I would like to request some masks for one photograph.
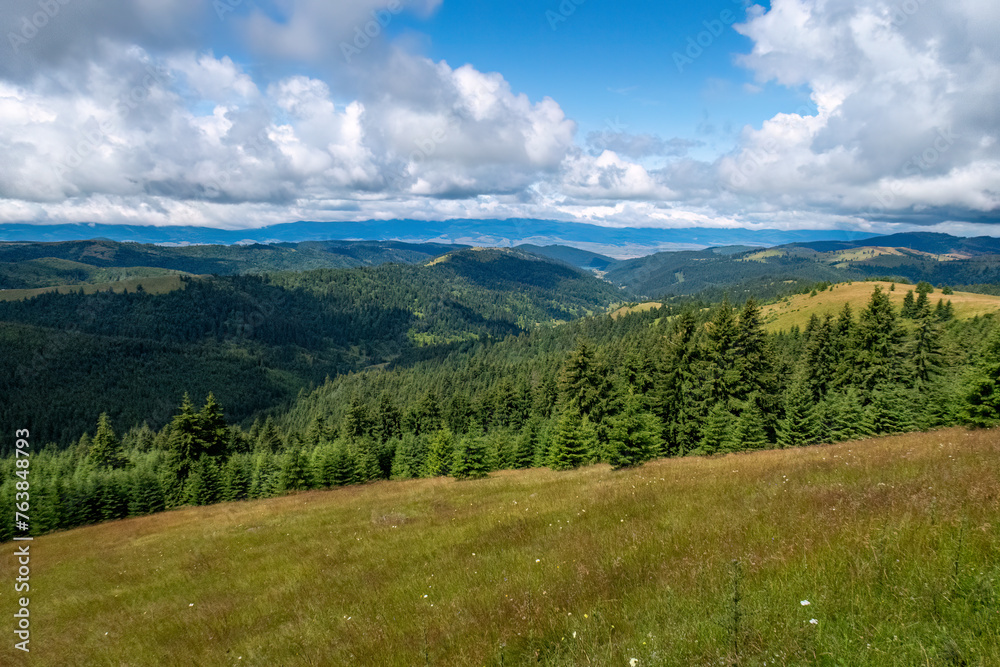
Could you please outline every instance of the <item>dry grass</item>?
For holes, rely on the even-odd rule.
[[[629,306],[623,306],[614,310],[610,314],[611,317],[617,319],[625,315],[633,313],[639,313],[661,308],[663,304],[659,302],[647,302]]]
[[[914,287],[897,283],[895,291],[889,292],[890,282],[855,282],[835,284],[831,290],[820,292],[815,296],[796,295],[780,302],[763,307],[763,316],[770,331],[790,330],[794,326],[805,327],[812,313],[822,318],[825,314],[837,315],[846,303],[850,302],[856,313],[865,308],[876,285],[881,285],[897,309],[901,308],[905,293]],[[1000,311],[1000,297],[996,296],[964,292],[958,292],[945,296],[936,290],[929,296],[932,307],[936,305],[938,299],[951,300],[956,317],[966,319]]]
[[[32,665],[627,665],[632,657],[642,665],[897,665],[1000,665],[1000,433],[953,430],[826,446],[720,457],[665,460],[617,473],[602,465],[561,474],[545,470],[498,473],[475,483],[442,479],[384,483],[257,501],[183,510],[49,535],[32,543]],[[21,664],[9,641],[0,648],[0,664]],[[741,595],[734,624],[733,589],[738,571]],[[13,559],[5,554],[3,572],[13,572]]]
[[[166,275],[126,279],[107,283],[68,285],[27,289],[14,289],[0,290],[0,301],[14,301],[26,298],[31,298],[45,293],[56,292],[63,294],[77,292],[82,289],[85,294],[93,294],[97,292],[105,292],[110,289],[116,293],[129,292],[134,292],[140,284],[146,292],[152,294],[162,294],[185,288],[180,275]]]

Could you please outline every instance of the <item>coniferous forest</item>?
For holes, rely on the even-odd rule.
[[[926,282],[908,290],[901,309],[874,283],[866,303],[845,305],[838,314],[812,315],[805,326],[770,333],[756,298],[715,302],[675,299],[655,308],[607,314],[622,298],[620,289],[561,264],[509,253],[464,251],[427,264],[187,280],[184,289],[164,294],[51,294],[0,304],[6,348],[8,420],[21,419],[16,410],[32,411],[49,444],[33,458],[33,534],[193,505],[267,497],[295,491],[416,477],[480,478],[500,469],[547,467],[560,471],[594,463],[633,468],[653,458],[707,455],[840,441],[961,424],[989,427],[1000,417],[1000,330],[993,315],[956,318],[947,297]],[[4,458],[0,510],[14,512],[15,458]],[[43,384],[53,369],[64,373],[61,387]],[[2,525],[0,538],[11,538],[11,526]]]

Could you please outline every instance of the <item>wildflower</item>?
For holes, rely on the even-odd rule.
[[[799,603],[803,606],[809,606],[810,604],[811,603],[807,600],[803,600]]]
[[[810,624],[816,625],[818,624],[818,620],[816,619],[812,619],[808,622],[810,622]]]
[[[539,563],[540,561],[540,559],[536,559],[536,561],[534,562]]]
[[[639,664],[637,663],[639,662],[637,658],[630,658],[629,663],[630,667],[635,667]]]

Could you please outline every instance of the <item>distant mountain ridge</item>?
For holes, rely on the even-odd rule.
[[[450,244],[483,246],[550,245],[567,245],[606,254],[633,256],[664,250],[696,249],[722,245],[746,245],[758,247],[797,242],[809,242],[836,239],[848,241],[875,235],[848,231],[812,230],[793,231],[696,228],[671,229],[624,227],[606,227],[592,224],[530,219],[482,220],[457,219],[444,221],[397,220],[352,222],[292,222],[255,229],[227,230],[204,227],[166,227],[83,223],[50,225],[19,223],[0,224],[0,241],[59,241],[105,239],[140,243],[175,244],[299,243],[306,241],[390,240],[414,243],[436,242]]]

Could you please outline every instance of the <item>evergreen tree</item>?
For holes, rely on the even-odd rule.
[[[912,375],[918,387],[926,387],[940,371],[941,361],[940,332],[928,312],[922,314],[917,321],[913,336],[913,341],[910,347],[910,360],[912,367]]]
[[[356,481],[362,484],[382,478],[383,472],[380,466],[374,443],[367,437],[357,441],[355,452],[355,477]]]
[[[488,472],[486,445],[482,435],[473,431],[461,438],[455,451],[453,464],[451,468],[451,474],[457,479],[461,480],[482,478],[487,476]]]
[[[709,454],[731,451],[733,447],[732,437],[735,420],[727,402],[718,402],[713,405],[709,411],[698,448],[692,453]]]
[[[916,313],[916,309],[913,290],[909,290],[905,295],[901,311],[901,316],[905,318],[913,318]]]
[[[540,442],[540,419],[536,414],[527,423],[522,433],[518,439],[514,457],[514,467],[522,469],[531,467],[534,463],[537,452]]]
[[[804,355],[804,362],[805,380],[814,401],[818,402],[823,399],[835,383],[836,371],[838,362],[833,317],[828,314],[821,320],[817,320],[817,324],[807,340]]]
[[[706,354],[708,365],[705,380],[707,387],[707,400],[713,404],[727,401],[740,393],[741,368],[739,344],[740,330],[732,308],[727,299],[716,310],[713,319],[706,326]]]
[[[811,444],[815,441],[817,428],[815,422],[814,407],[811,395],[804,382],[798,381],[793,384],[786,393],[785,417],[780,424],[778,434],[778,444],[784,448],[793,447]]]
[[[222,499],[226,501],[237,501],[249,498],[251,477],[249,459],[244,453],[230,457],[226,462],[223,472],[223,486]]]
[[[988,428],[994,426],[1000,419],[1000,333],[997,333],[987,346],[981,364],[968,381],[962,414],[964,422],[977,428]]]
[[[901,344],[903,335],[888,295],[883,292],[880,286],[876,286],[867,307],[861,314],[857,335],[857,361],[859,368],[859,386],[870,393],[881,382],[897,382],[901,380],[902,372]]]
[[[654,417],[643,409],[640,397],[628,389],[624,404],[624,409],[611,420],[611,428],[608,461],[614,469],[618,469],[640,465],[660,451],[661,445],[659,429]]]
[[[565,408],[559,419],[557,428],[553,436],[549,465],[554,470],[566,470],[580,466],[587,461],[589,454],[582,428],[582,420],[577,410],[570,408]]]
[[[431,438],[428,448],[426,463],[426,475],[430,477],[443,476],[450,474],[450,469],[454,456],[454,450],[453,437],[449,429],[444,428],[437,431]]]
[[[594,357],[591,344],[586,338],[582,338],[577,341],[577,346],[566,359],[560,378],[560,391],[566,406],[574,410],[581,416],[588,416],[597,408],[599,401],[599,389],[602,381],[598,376],[597,366]]]
[[[272,454],[284,449],[285,444],[272,417],[268,416],[259,430],[259,434],[256,440],[255,451]]]
[[[402,416],[398,408],[387,391],[383,391],[380,396],[375,421],[375,434],[379,442],[383,443],[395,438],[400,438],[402,435]]]
[[[90,444],[88,460],[99,469],[110,469],[126,467],[128,460],[123,450],[122,445],[111,426],[107,413],[102,413],[99,418],[96,433]]]
[[[354,483],[356,481],[356,475],[357,465],[354,453],[345,440],[340,440],[335,446],[335,452],[333,462],[332,482],[336,486],[342,486]]]
[[[224,418],[221,406],[217,403],[213,394],[210,392],[198,417],[199,436],[201,447],[200,454],[216,457],[225,456],[228,452],[229,428]]]
[[[279,490],[284,491],[305,490],[313,488],[313,482],[307,459],[299,448],[291,448],[283,455],[280,475]]]
[[[730,443],[733,450],[754,450],[767,448],[770,444],[765,430],[764,419],[755,401],[751,400],[741,412],[735,423]]]

